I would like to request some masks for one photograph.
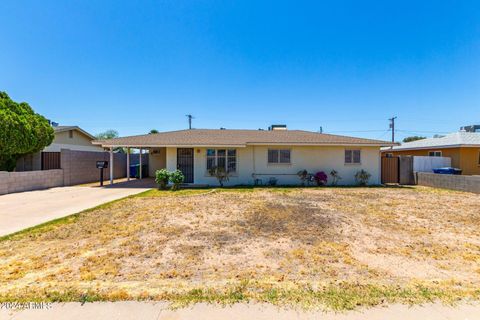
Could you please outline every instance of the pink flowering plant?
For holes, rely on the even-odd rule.
[[[321,172],[317,172],[314,176],[314,179],[316,182],[318,186],[322,186],[327,184],[328,177],[326,173],[322,171],[319,171]]]

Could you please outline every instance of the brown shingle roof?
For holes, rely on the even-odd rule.
[[[100,140],[94,141],[94,144],[100,144],[105,147],[114,147],[118,146],[131,147],[152,147],[175,146],[243,146],[255,144],[258,145],[319,145],[363,145],[386,146],[393,145],[385,141],[319,133],[299,130],[275,130],[271,131],[255,130],[227,130],[205,129],[193,129],[187,130],[173,131],[142,135],[117,138],[106,140]]]

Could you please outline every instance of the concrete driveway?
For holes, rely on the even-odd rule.
[[[53,188],[49,189],[9,194],[0,196],[0,236],[9,234],[58,218],[73,214],[92,207],[111,201],[151,189],[151,181],[133,180],[127,183],[121,183],[103,188],[97,187],[84,187],[78,186]]]

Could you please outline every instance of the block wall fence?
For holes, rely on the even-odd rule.
[[[45,189],[55,187],[76,185],[85,183],[94,182],[99,180],[99,169],[96,168],[96,161],[110,161],[109,152],[77,151],[62,148],[60,158],[61,169],[28,171],[10,172],[0,171],[0,195],[10,193]],[[122,153],[114,153],[114,179],[126,177],[126,171],[127,155]],[[130,164],[139,164],[139,154],[130,154]],[[110,169],[104,169],[104,180],[110,179]],[[148,164],[148,154],[143,154],[142,161],[143,164]]]

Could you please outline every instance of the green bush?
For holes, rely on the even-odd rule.
[[[330,174],[332,177],[332,181],[331,185],[334,186],[335,186],[339,183],[337,182],[343,178],[338,174],[338,172],[336,170],[332,169],[330,173]]]
[[[371,176],[371,174],[366,171],[362,169],[355,174],[355,179],[357,183],[361,186],[366,186]]]
[[[179,189],[179,185],[182,183],[183,183],[185,177],[184,177],[183,173],[179,170],[175,170],[169,174],[170,182],[172,182],[173,186],[172,185],[172,190],[174,190],[174,191]]]
[[[170,179],[170,173],[168,170],[164,169],[160,169],[155,172],[155,182],[159,185],[159,189],[166,189],[166,187]]]

